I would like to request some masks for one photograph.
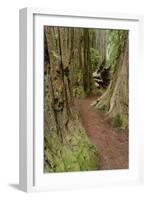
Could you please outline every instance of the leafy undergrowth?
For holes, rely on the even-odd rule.
[[[45,158],[44,171],[45,173],[52,172],[61,172],[82,171],[96,170],[98,169],[99,161],[99,156],[97,152],[96,148],[89,140],[83,128],[80,124],[78,120],[76,120],[72,125],[70,128],[70,133],[65,136],[64,141],[62,144],[57,134],[52,134],[47,137],[46,136],[45,145],[45,151],[44,160]]]
[[[128,118],[127,117],[120,114],[116,114],[115,117],[112,118],[112,123],[113,127],[125,129],[129,128],[128,127]]]
[[[110,120],[113,127],[123,129],[128,129],[128,119],[127,115],[125,115],[118,113],[113,116],[114,117],[109,117],[108,112],[109,109],[107,105],[105,104],[101,104],[93,102],[91,105],[95,107],[96,110],[102,112],[106,113],[106,115]]]

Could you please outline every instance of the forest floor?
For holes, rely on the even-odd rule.
[[[100,170],[113,169],[127,169],[128,167],[128,131],[118,129],[113,127],[106,117],[105,113],[104,112],[96,111],[92,106],[91,108],[91,103],[96,100],[97,100],[97,96],[94,96],[90,97],[75,99],[75,105],[76,109],[79,113],[80,118],[83,125],[92,143],[95,144],[100,155]]]

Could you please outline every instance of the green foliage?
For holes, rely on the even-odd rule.
[[[84,91],[84,89],[82,85],[78,87],[75,86],[73,89],[73,96],[76,97],[84,97],[85,96]]]
[[[124,30],[109,30],[107,33],[107,39],[108,37],[107,44],[107,61],[109,66],[111,66],[112,73],[114,71],[118,64],[118,60],[121,53],[123,49],[125,42],[126,37],[127,39],[128,31]]]
[[[93,67],[97,67],[100,59],[101,59],[101,57],[98,50],[93,48],[90,48],[90,57],[91,63]]]
[[[116,114],[116,116],[112,119],[112,123],[114,127],[122,127],[123,123],[123,120],[121,115],[120,114]]]
[[[124,115],[120,114],[116,114],[116,116],[112,118],[112,125],[117,128],[126,129],[128,128],[128,117]]]

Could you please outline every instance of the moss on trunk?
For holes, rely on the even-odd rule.
[[[63,172],[78,171],[82,171],[97,170],[99,167],[99,156],[97,152],[96,147],[91,143],[86,135],[84,128],[80,124],[78,118],[70,123],[70,130],[69,134],[65,136],[64,141],[64,143],[62,143],[58,136],[56,132],[49,134],[46,128],[45,137],[45,152],[44,156],[45,160],[44,170],[46,173],[49,172]]]
[[[72,67],[70,62],[71,56],[69,50],[71,46],[71,42],[68,37],[69,33],[67,28],[57,27],[47,27],[46,25],[44,29],[45,33],[44,37],[45,57],[45,61],[44,66],[45,70],[44,77],[44,171],[47,172],[83,171],[88,170],[96,170],[98,167],[98,157],[96,148],[91,143],[87,137],[84,129],[80,123],[77,113],[75,111],[73,103],[73,92],[71,86],[70,71]]]

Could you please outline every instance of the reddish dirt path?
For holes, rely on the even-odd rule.
[[[83,99],[75,99],[75,106],[78,112],[81,119],[83,125],[91,141],[96,145],[97,149],[100,154],[100,168],[101,170],[110,169],[124,169],[128,168],[128,133],[125,131],[119,130],[115,128],[112,127],[106,118],[104,114],[104,113],[96,111],[90,106],[93,101],[97,99],[97,97],[87,97]]]

